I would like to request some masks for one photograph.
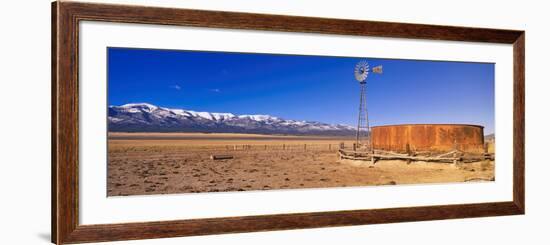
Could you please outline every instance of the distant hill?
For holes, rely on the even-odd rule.
[[[495,134],[488,134],[490,135],[485,135],[484,139],[486,143],[487,142],[494,142],[495,140]]]
[[[135,103],[119,106],[109,106],[108,111],[108,124],[110,132],[193,132],[216,133],[246,133],[269,134],[312,135],[332,135],[336,136],[355,135],[355,128],[347,125],[335,124],[331,124],[309,121],[289,120],[267,115],[236,115],[228,113],[199,112],[181,109],[173,109],[165,108],[145,103]]]

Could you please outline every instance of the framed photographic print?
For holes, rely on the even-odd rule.
[[[57,1],[52,4],[52,241],[61,244],[353,225],[523,214],[525,210],[524,191],[524,65],[525,35],[524,31],[225,12]]]

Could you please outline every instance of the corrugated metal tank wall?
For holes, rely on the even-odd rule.
[[[458,124],[406,124],[404,125],[388,125],[372,127],[372,141],[375,149],[398,151],[405,151],[408,143],[410,146],[411,150],[420,151],[450,151],[456,148],[463,151],[472,152],[483,152],[484,140],[483,126]]]

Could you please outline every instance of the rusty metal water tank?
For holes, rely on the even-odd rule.
[[[434,151],[441,152],[450,151],[456,149],[468,152],[483,152],[484,146],[484,137],[483,126],[463,124],[404,124],[400,125],[393,125],[375,126],[371,128],[372,136],[372,141],[374,149],[397,151],[406,151],[408,143],[411,150],[418,151]]]

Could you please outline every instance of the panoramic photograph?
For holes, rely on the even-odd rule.
[[[415,184],[481,182],[495,180],[495,71],[493,63],[489,63],[325,56],[147,49],[108,47],[107,52],[108,115],[106,119],[108,127],[107,197],[117,196],[225,192]]]

